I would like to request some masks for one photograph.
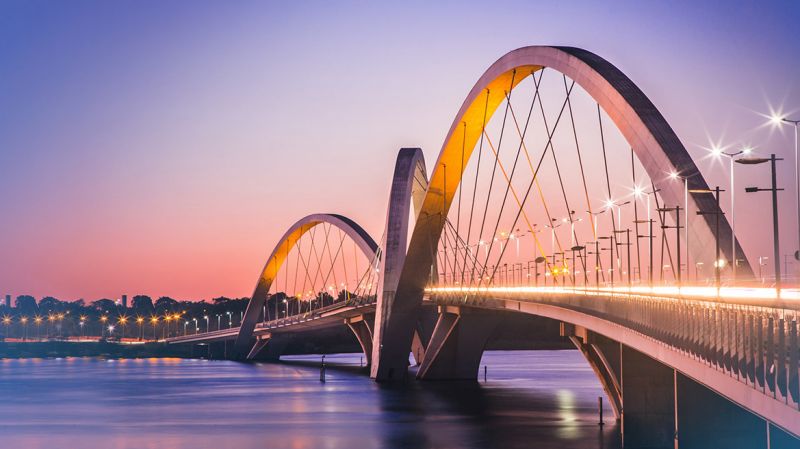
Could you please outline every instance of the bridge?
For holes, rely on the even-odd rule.
[[[491,65],[472,88],[452,123],[430,177],[420,148],[401,148],[394,168],[383,235],[377,241],[351,219],[335,214],[313,214],[299,220],[278,240],[260,275],[240,327],[170,338],[171,344],[231,341],[234,358],[278,360],[288,344],[320,329],[349,327],[362,349],[371,377],[380,383],[409,379],[410,356],[418,366],[414,375],[420,380],[475,380],[485,345],[510,316],[525,315],[558,323],[559,335],[575,344],[601,382],[621,427],[625,447],[800,447],[800,386],[798,382],[798,290],[781,286],[780,263],[775,263],[775,277],[755,273],[734,232],[734,211],[720,208],[720,188],[711,188],[682,143],[653,103],[624,73],[599,56],[575,47],[530,46],[511,51]],[[713,152],[711,157],[730,157],[747,166],[770,161],[762,156]]]

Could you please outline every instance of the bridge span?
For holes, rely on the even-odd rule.
[[[800,403],[798,329],[800,292],[783,284],[778,263],[773,277],[754,272],[720,204],[719,190],[710,188],[695,162],[657,108],[632,81],[608,61],[580,48],[535,46],[517,49],[501,57],[479,78],[454,119],[429,178],[421,149],[401,148],[394,169],[383,236],[376,241],[354,221],[337,214],[311,214],[291,226],[267,259],[240,327],[167,339],[170,344],[233,341],[231,354],[240,359],[278,359],[290,340],[322,328],[347,326],[360,344],[373,379],[382,383],[409,379],[409,357],[416,359],[419,380],[475,380],[486,343],[509,316],[523,314],[558,322],[561,336],[580,350],[598,377],[621,424],[624,447],[800,447]],[[751,158],[742,162],[752,165],[764,160]]]

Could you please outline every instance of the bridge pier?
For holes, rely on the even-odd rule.
[[[292,338],[289,334],[269,334],[267,335],[261,336],[257,339],[255,344],[248,354],[246,358],[248,360],[278,361]]]
[[[607,339],[584,328],[567,323],[561,323],[561,336],[567,337],[583,355],[595,373],[602,386],[611,405],[615,418],[620,421],[622,412],[622,397],[619,378],[611,361],[616,361],[618,366],[619,360],[620,344]],[[601,345],[605,350],[601,349]]]
[[[500,314],[489,312],[481,312],[466,308],[451,306],[441,306],[439,317],[429,342],[423,361],[417,374],[417,379],[432,380],[477,380],[480,362],[486,343],[501,319]]]
[[[360,345],[364,354],[367,366],[371,366],[371,360],[373,348],[372,341],[373,343],[374,314],[368,315],[361,315],[354,317],[346,318],[345,323],[354,334]]]
[[[412,342],[411,352],[417,366],[421,366],[423,360],[434,329],[438,319],[438,315],[433,307],[423,307],[415,330]]]

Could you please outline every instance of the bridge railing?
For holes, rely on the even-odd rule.
[[[496,292],[489,291],[478,294],[468,294],[453,292],[429,292],[431,298],[451,304],[490,307],[500,299],[536,302],[574,310],[604,319],[626,327],[681,351],[686,355],[707,364],[712,368],[723,372],[758,391],[800,409],[800,376],[798,338],[798,310],[777,307],[736,304],[694,299],[597,292],[585,291],[579,294],[564,291],[516,293],[501,290]]]
[[[305,312],[278,319],[267,321],[262,321],[257,325],[257,329],[269,329],[283,327],[316,318],[334,310],[337,310],[343,307],[357,307],[369,305],[375,303],[376,299],[375,295],[352,297],[345,300],[336,301],[329,305]]]

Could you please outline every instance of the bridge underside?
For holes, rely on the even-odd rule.
[[[560,333],[578,348],[594,371],[604,390],[616,417],[621,421],[624,447],[660,448],[687,447],[765,448],[800,447],[800,440],[796,436],[800,430],[800,423],[792,419],[797,413],[795,407],[773,399],[725,372],[709,368],[708,364],[681,351],[601,318],[559,307],[511,300],[496,300],[491,308],[484,301],[481,307],[455,306],[445,303],[439,307],[439,318],[418,375],[418,379],[429,380],[449,379],[474,380],[478,377],[481,355],[491,332],[487,328],[497,326],[498,311],[535,315],[561,321]],[[731,352],[728,357],[736,359]]]

